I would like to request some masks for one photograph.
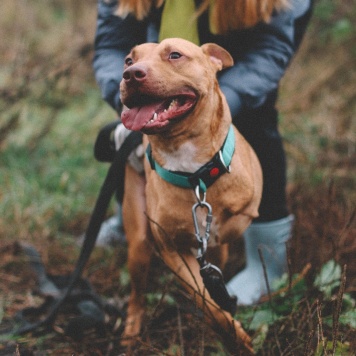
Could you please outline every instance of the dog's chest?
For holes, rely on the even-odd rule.
[[[199,169],[201,165],[201,163],[195,161],[194,158],[197,153],[197,149],[193,143],[189,142],[185,142],[177,149],[172,152],[168,152],[159,150],[159,154],[166,163],[162,166],[166,169],[170,171],[178,171],[183,172],[192,173]]]

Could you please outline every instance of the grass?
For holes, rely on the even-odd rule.
[[[25,258],[21,255],[17,242],[27,242],[37,247],[49,272],[60,274],[71,272],[79,251],[73,239],[84,231],[108,165],[96,162],[92,154],[95,137],[100,127],[115,119],[115,114],[102,100],[91,70],[92,41],[95,29],[95,1],[80,0],[72,1],[38,0],[21,1],[1,0],[0,5],[0,27],[5,35],[0,44],[0,231],[0,320],[6,321],[25,306],[41,302],[30,294],[35,284]],[[238,315],[253,337],[259,355],[352,355],[355,351],[356,331],[354,309],[356,285],[355,242],[355,131],[356,98],[354,88],[356,76],[354,44],[356,33],[352,25],[356,10],[352,1],[345,1],[341,4],[328,0],[318,0],[316,6],[314,19],[302,47],[283,80],[279,105],[281,113],[281,126],[288,156],[289,196],[290,206],[297,219],[289,256],[291,277],[298,275],[310,263],[310,270],[280,297],[253,308],[239,308]],[[157,260],[153,263],[147,320],[136,354],[145,355],[159,354],[220,355],[226,354],[223,343],[202,323],[198,313],[187,300],[172,277]],[[57,331],[39,336],[29,335],[0,343],[0,354],[14,354],[18,344],[20,354],[38,353],[61,355],[68,354],[97,355],[124,352],[117,347],[118,332],[110,323],[104,340],[92,330],[80,343],[61,333],[68,320],[68,315],[60,315]],[[95,250],[85,274],[100,294],[121,307],[126,304],[129,288],[125,249],[120,247],[112,250]],[[320,286],[317,279],[324,281]]]
[[[2,172],[0,182],[6,193],[2,196],[0,209],[2,222],[1,226],[6,228],[8,224],[16,228],[6,232],[9,238],[24,238],[28,235],[35,232],[44,237],[62,230],[64,225],[76,219],[81,220],[90,213],[93,204],[106,170],[106,165],[100,164],[93,159],[93,142],[99,126],[104,124],[106,115],[113,115],[101,103],[98,95],[94,90],[89,90],[81,97],[76,99],[70,104],[57,113],[49,131],[43,138],[35,139],[41,127],[43,117],[37,114],[35,110],[22,120],[21,127],[9,136],[7,146],[3,151],[1,157]]]

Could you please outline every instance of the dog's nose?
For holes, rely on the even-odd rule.
[[[128,67],[123,73],[123,78],[126,82],[137,81],[137,82],[142,81],[144,80],[147,74],[147,72],[145,68],[141,66],[135,65]]]

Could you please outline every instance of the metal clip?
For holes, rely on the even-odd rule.
[[[205,259],[205,255],[207,250],[207,246],[210,235],[210,228],[212,221],[212,210],[211,205],[204,201],[198,201],[197,203],[193,205],[192,209],[192,213],[196,238],[199,244],[198,250],[198,254],[197,259],[202,262],[199,263],[202,263]],[[200,233],[198,221],[197,216],[197,209],[198,207],[207,209],[206,224],[204,236]]]
[[[207,191],[203,192],[203,197],[202,199],[200,194],[201,190],[199,185],[197,185],[195,189],[195,194],[199,205],[205,203],[206,201],[206,192]]]

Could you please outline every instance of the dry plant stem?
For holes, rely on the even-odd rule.
[[[287,346],[283,351],[281,355],[281,356],[294,354],[293,352],[293,348],[288,338],[286,338],[286,341],[285,339]]]
[[[317,300],[317,308],[318,326],[318,346],[320,343],[320,339],[322,344],[323,350],[325,355],[327,355],[327,353],[325,339],[323,331],[322,319],[321,312],[321,306],[319,302],[319,300]]]
[[[315,332],[315,331],[313,328],[308,335],[308,337],[304,352],[304,356],[306,356],[310,355],[310,349],[313,336]]]
[[[292,270],[292,264],[290,248],[290,243],[286,242],[285,245],[286,243],[287,262],[288,274],[288,287],[290,291],[292,288],[292,284],[293,282],[291,270]]]
[[[262,265],[263,269],[264,277],[266,283],[268,295],[268,299],[271,305],[272,310],[272,297],[269,283],[268,279],[266,266],[262,252],[260,247],[258,247],[258,251],[259,255]]]
[[[109,356],[111,353],[112,355],[112,353],[114,349],[114,343],[112,342],[111,341],[108,345],[106,352],[105,356],[106,355]]]
[[[137,340],[137,341],[148,350],[151,352],[151,355],[173,356],[172,355],[171,353],[168,353],[153,346],[151,342],[145,342],[140,339]],[[135,355],[137,354],[133,352],[134,350],[132,349],[125,353],[119,355]]]
[[[261,248],[259,247],[258,246],[258,251],[259,255],[262,265],[263,269],[264,277],[266,283],[268,294],[268,298],[273,317],[274,319],[274,306],[272,300],[272,296],[268,279],[267,271],[266,266],[262,252]],[[278,339],[278,334],[276,328],[277,327],[274,322],[273,324],[273,328],[275,339],[276,344],[278,348],[279,354],[282,354],[281,346]]]
[[[200,332],[199,334],[201,342],[200,341],[199,350],[199,355],[204,356],[205,340],[205,324],[200,328]]]
[[[340,233],[339,240],[339,246],[343,246],[345,244],[345,240],[347,239],[348,234],[347,234],[349,230],[356,218],[356,207],[353,207],[352,211],[350,212],[349,217],[343,229]]]
[[[184,341],[182,329],[182,323],[180,309],[178,305],[177,308],[177,314],[178,330],[180,346],[180,352],[181,356],[185,356],[184,347]]]
[[[162,294],[159,301],[154,309],[152,315],[151,313],[151,317],[153,320],[156,316],[160,308],[163,303],[163,301],[166,295],[167,295],[170,288],[173,283],[173,279],[172,279],[167,283],[166,283]]]
[[[38,142],[44,138],[51,130],[55,123],[58,116],[59,110],[60,109],[53,109],[55,110],[51,110],[50,114],[47,117],[44,125],[38,133],[32,138],[32,142],[30,143],[29,148],[30,153],[34,153],[33,152],[37,147]]]
[[[341,279],[340,287],[338,293],[336,303],[336,309],[334,310],[333,317],[333,327],[332,334],[333,336],[332,351],[333,356],[335,353],[337,343],[337,339],[339,328],[339,319],[341,311],[342,305],[342,301],[345,289],[346,279],[346,275],[347,265],[343,265],[343,271]]]
[[[289,285],[274,292],[270,294],[270,295],[272,298],[278,295],[280,295],[287,292],[292,289],[296,285],[303,279],[304,279],[306,275],[307,275],[311,268],[311,264],[309,263],[307,263],[301,272],[294,281],[291,282],[290,285]],[[259,302],[262,303],[263,303],[269,300],[269,294],[261,297]]]
[[[10,119],[9,120],[5,125],[1,125],[0,128],[0,146],[10,132],[14,131],[17,127],[19,123],[20,115],[20,111],[16,111],[16,112],[12,114]],[[0,110],[0,112],[2,111],[4,110]]]

